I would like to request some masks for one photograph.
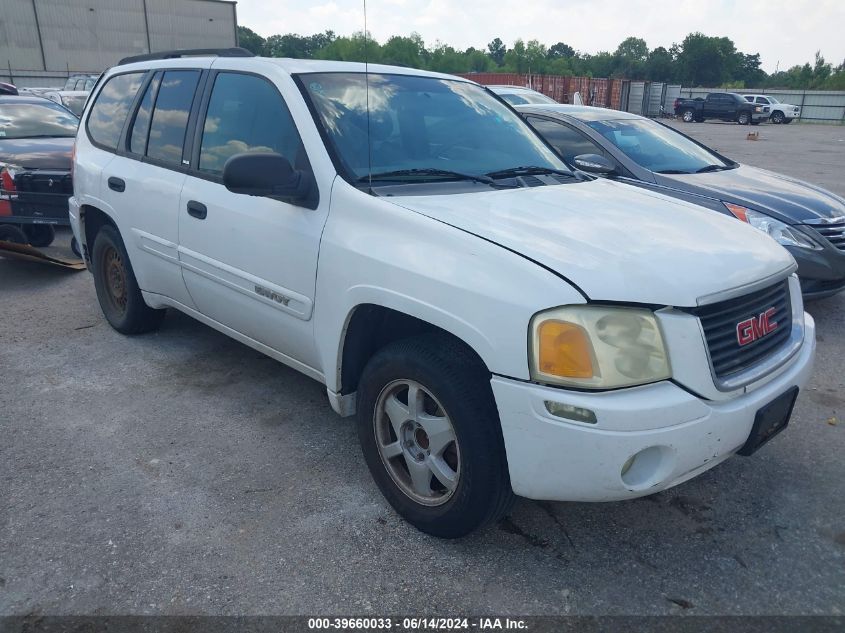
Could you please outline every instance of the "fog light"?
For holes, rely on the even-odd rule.
[[[591,410],[584,408],[562,403],[551,401],[545,401],[545,405],[548,412],[554,416],[591,424],[597,424],[597,419],[595,413]]]

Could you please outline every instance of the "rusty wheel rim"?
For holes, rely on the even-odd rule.
[[[115,248],[110,246],[104,250],[102,261],[102,267],[107,298],[112,309],[121,314],[125,313],[128,301],[126,269],[122,258],[119,252]]]

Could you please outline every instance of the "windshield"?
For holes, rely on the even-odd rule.
[[[336,155],[350,180],[355,181],[382,174],[415,182],[453,179],[459,174],[472,177],[525,166],[554,170],[568,170],[564,165],[520,117],[477,85],[462,81],[413,76],[377,74],[369,74],[369,95],[365,75],[361,73],[320,73],[303,75],[301,82]]]
[[[658,173],[693,173],[733,167],[715,154],[668,127],[646,119],[629,119],[627,120],[612,120],[584,121],[591,127],[607,139],[640,166]]]
[[[15,139],[39,137],[75,137],[79,121],[77,117],[60,105],[45,101],[43,104],[29,103],[0,103],[0,138],[11,138]]]
[[[781,103],[779,100],[773,97],[769,96],[768,99],[771,104],[776,104]]]

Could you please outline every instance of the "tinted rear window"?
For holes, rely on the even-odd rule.
[[[196,71],[168,71],[163,76],[154,107],[147,146],[147,156],[156,159],[180,165],[189,116],[200,73]]]
[[[98,94],[87,121],[87,129],[92,141],[112,150],[116,149],[125,120],[143,79],[144,73],[139,72],[114,76],[108,80]]]

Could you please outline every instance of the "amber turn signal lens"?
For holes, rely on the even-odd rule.
[[[539,371],[547,375],[575,378],[591,378],[595,375],[592,361],[593,351],[587,332],[579,325],[562,321],[548,320],[540,324],[538,334],[539,343],[538,366]]]

